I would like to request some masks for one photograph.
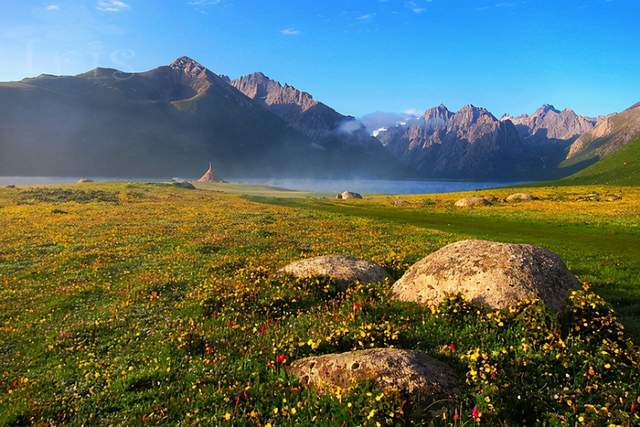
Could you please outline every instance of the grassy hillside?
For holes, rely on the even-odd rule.
[[[636,425],[640,419],[634,412],[640,392],[638,348],[629,341],[610,306],[593,291],[612,303],[632,337],[640,337],[640,188],[572,187],[530,189],[541,200],[464,210],[452,207],[459,195],[377,197],[346,202],[257,187],[202,186],[211,191],[178,189],[169,186],[123,183],[74,185],[63,187],[0,189],[0,425],[311,425]],[[487,311],[455,299],[434,310],[390,300],[388,282],[353,287],[347,291],[326,279],[296,280],[278,275],[277,269],[292,260],[331,253],[351,255],[380,262],[396,279],[414,261],[449,243],[471,237],[541,244],[559,253],[578,278],[593,285],[572,295],[567,315],[558,317],[537,303],[525,304],[507,312]],[[366,348],[391,346],[419,350],[451,365],[463,381],[458,395],[438,403],[445,416],[430,422],[428,408],[412,407],[411,396],[376,389],[368,384],[319,396],[286,372],[287,364],[302,357]],[[484,192],[502,198],[509,189]]]
[[[640,137],[630,142],[617,151],[605,157],[601,160],[590,166],[560,181],[561,184],[568,185],[600,184],[617,185],[640,185]]]

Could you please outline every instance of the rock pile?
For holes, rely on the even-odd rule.
[[[416,263],[392,287],[393,298],[402,301],[410,301],[431,306],[436,305],[449,296],[460,294],[466,299],[495,308],[503,309],[522,302],[539,299],[552,309],[559,311],[564,307],[570,290],[578,286],[578,282],[557,255],[545,249],[525,244],[510,244],[477,240],[465,240],[446,246]],[[298,377],[302,384],[314,388],[321,393],[351,388],[362,382],[369,382],[385,392],[402,392],[414,402],[424,406],[433,416],[438,412],[437,403],[455,397],[461,381],[455,370],[446,364],[418,351],[388,348],[375,348],[342,353],[307,357],[293,362],[287,371]],[[324,275],[344,280],[379,281],[388,277],[386,272],[375,264],[348,257],[328,256],[299,261],[280,270],[300,277]]]
[[[209,161],[209,166],[207,170],[196,182],[199,183],[213,183],[211,182],[223,183],[224,181],[216,176],[214,171],[212,167],[212,163],[210,162]]]

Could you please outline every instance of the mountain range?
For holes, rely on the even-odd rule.
[[[219,76],[192,59],[183,56],[170,64],[143,73],[126,73],[112,69],[99,68],[76,76],[57,76],[45,75],[20,81],[0,84],[0,170],[3,175],[169,176],[174,175],[194,176],[211,161],[222,176],[289,176],[330,177],[369,176],[373,177],[402,176],[406,172],[377,140],[365,133],[363,141],[358,139],[359,129],[341,128],[343,116],[305,95],[296,97],[295,106],[286,105],[285,89],[280,103],[256,96],[251,98],[235,87],[227,77]]]
[[[216,74],[191,58],[182,57],[170,64],[142,73],[125,73],[114,69],[100,68],[75,76],[42,75],[17,82],[0,83],[0,175],[195,176],[210,159],[221,176],[392,177],[503,180],[524,180],[554,178],[570,174],[618,150],[640,133],[640,105],[635,106],[621,113],[599,118],[582,117],[569,109],[560,111],[547,104],[530,115],[496,117],[484,108],[468,104],[455,113],[442,105],[429,109],[419,116],[410,114],[374,113],[358,119],[342,114],[305,92],[256,72],[233,80]]]
[[[531,115],[523,115],[515,117],[507,116],[503,116],[502,120],[510,120],[516,127],[521,137],[525,139],[532,139],[540,141],[567,141],[572,140],[593,129],[597,122],[597,119],[577,115],[572,109],[557,110],[553,105],[545,104],[537,110]]]

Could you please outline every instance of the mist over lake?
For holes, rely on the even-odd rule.
[[[311,179],[289,178],[233,178],[228,182],[243,184],[268,186],[292,190],[296,190],[320,193],[336,193],[344,191],[351,191],[368,194],[421,194],[457,192],[504,187],[519,184],[518,182],[453,181],[425,180],[394,180],[372,179]],[[45,185],[74,183],[84,177],[8,177],[0,177],[0,185]],[[166,182],[173,179],[180,180],[188,180],[193,178],[153,178],[109,177],[87,177],[96,182]]]
[[[241,183],[256,185],[265,185],[282,188],[322,193],[336,193],[344,191],[351,191],[368,194],[415,194],[444,193],[503,187],[518,184],[513,182],[456,181],[422,180],[394,180],[372,179],[304,179],[283,178],[279,179],[238,179],[233,181]]]

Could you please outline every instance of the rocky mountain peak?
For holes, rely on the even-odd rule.
[[[449,121],[454,115],[447,107],[441,104],[439,106],[428,109],[424,114],[423,117],[425,128],[428,130],[439,130],[446,129],[447,125]]]
[[[544,104],[537,110],[536,110],[535,114],[540,115],[550,113],[548,112],[560,113],[560,111],[556,109],[553,105],[549,104]]]
[[[481,107],[477,107],[471,104],[467,104],[460,109],[454,116],[455,121],[460,125],[469,125],[474,124],[480,121],[487,122],[497,122],[497,119],[485,108]]]
[[[280,105],[281,106],[297,106],[304,112],[319,104],[309,93],[301,91],[288,84],[283,85],[277,81],[271,79],[261,72],[254,72],[232,81],[232,85],[242,92],[250,98],[259,100],[263,102],[268,106]]]
[[[549,140],[571,140],[591,130],[595,126],[596,120],[591,118],[579,116],[572,109],[566,108],[561,111],[557,109],[551,104],[544,104],[531,115],[525,114],[517,117],[505,116],[502,120],[510,120],[516,127],[522,138],[533,138],[540,141]]]
[[[169,66],[172,69],[186,74],[192,76],[198,76],[206,72],[208,70],[203,65],[191,58],[186,56],[182,56],[171,63]]]
[[[640,102],[639,102],[626,109],[629,110],[640,109]]]

